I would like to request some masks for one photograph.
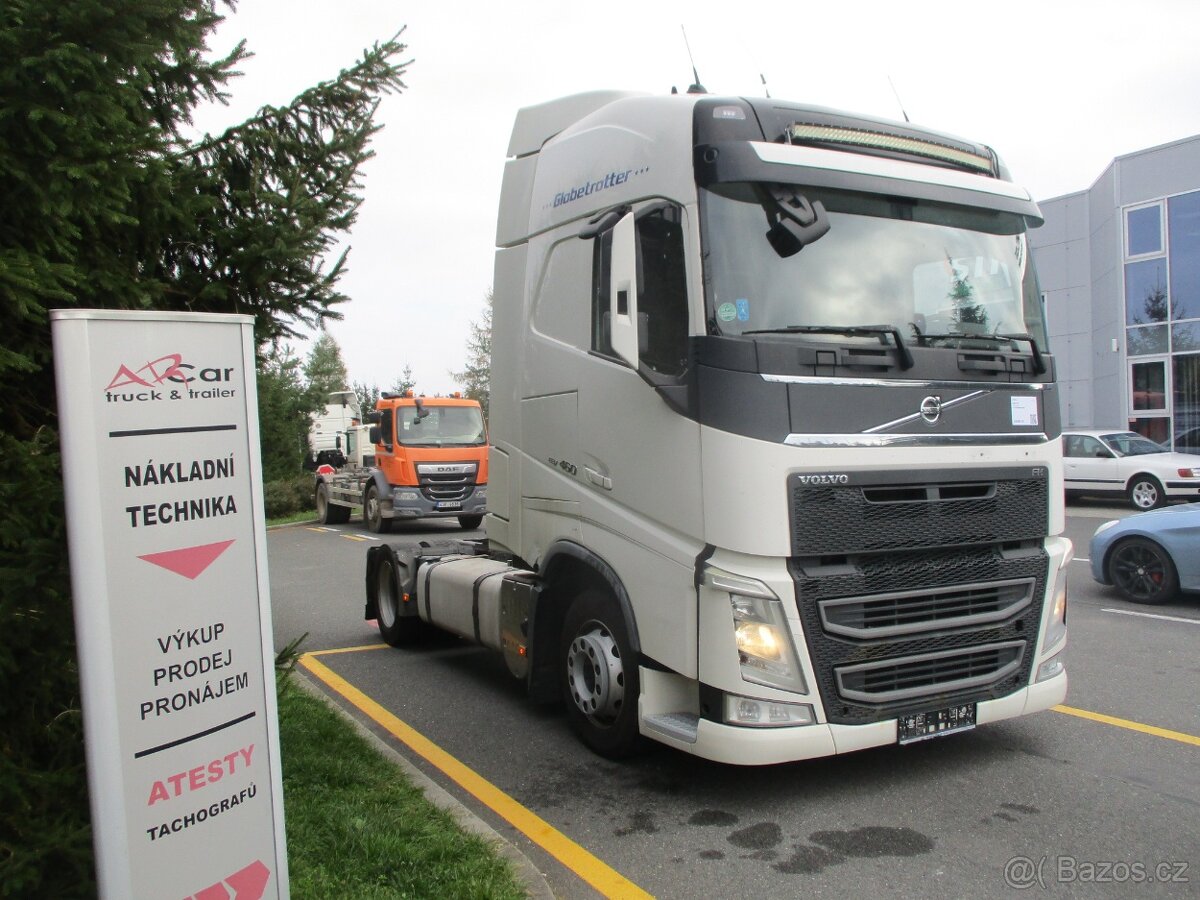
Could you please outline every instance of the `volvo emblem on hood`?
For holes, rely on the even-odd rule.
[[[922,418],[926,423],[931,425],[936,424],[940,417],[942,409],[942,403],[940,397],[936,396],[926,396],[920,404],[920,414]]]

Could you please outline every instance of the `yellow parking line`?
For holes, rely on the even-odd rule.
[[[316,677],[461,787],[480,801],[604,896],[612,898],[648,898],[652,896],[567,837],[545,821],[378,704],[315,658],[316,653],[305,653],[298,662]],[[370,648],[360,647],[339,651],[323,651],[323,653],[356,651]]]
[[[1200,736],[1196,736],[1090,711],[1063,705],[1051,707],[1054,711],[1114,726],[1196,746],[1200,746]]]
[[[346,539],[354,541],[366,541],[370,539],[356,534],[341,534],[340,536]]]
[[[313,657],[357,652],[384,649],[388,649],[390,645],[383,643],[376,643],[378,644],[365,645],[343,648],[322,650],[318,651],[311,651],[303,655]]]

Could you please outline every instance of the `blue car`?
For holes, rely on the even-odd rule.
[[[1180,591],[1200,591],[1200,502],[1157,509],[1101,524],[1091,539],[1089,553],[1093,578],[1102,584],[1114,586],[1127,601],[1144,604],[1160,604],[1172,600]]]

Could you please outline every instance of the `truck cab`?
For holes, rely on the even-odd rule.
[[[454,517],[465,530],[478,527],[486,510],[488,434],[479,402],[459,396],[423,397],[408,391],[402,394],[384,393],[367,417],[368,424],[347,429],[340,444],[347,449],[343,466],[317,472],[314,488],[318,516],[323,523],[347,522],[351,512],[360,508],[366,525],[376,533],[388,532],[395,520]]]
[[[554,685],[580,737],[598,753],[620,757],[646,737],[708,759],[741,764],[775,763],[937,737],[1054,706],[1066,695],[1066,541],[1058,391],[1026,230],[1042,223],[1037,206],[988,145],[903,123],[776,99],[593,92],[522,109],[512,131],[496,229],[487,545],[434,561],[430,552],[375,548],[368,557],[368,616],[376,610],[386,640],[403,643],[416,616],[502,651],[534,695]]]

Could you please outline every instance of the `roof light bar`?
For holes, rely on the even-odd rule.
[[[815,144],[840,144],[894,151],[920,156],[963,167],[976,172],[995,175],[993,160],[989,157],[929,140],[865,130],[826,125],[802,123],[794,123],[787,128],[785,134],[789,142]]]

